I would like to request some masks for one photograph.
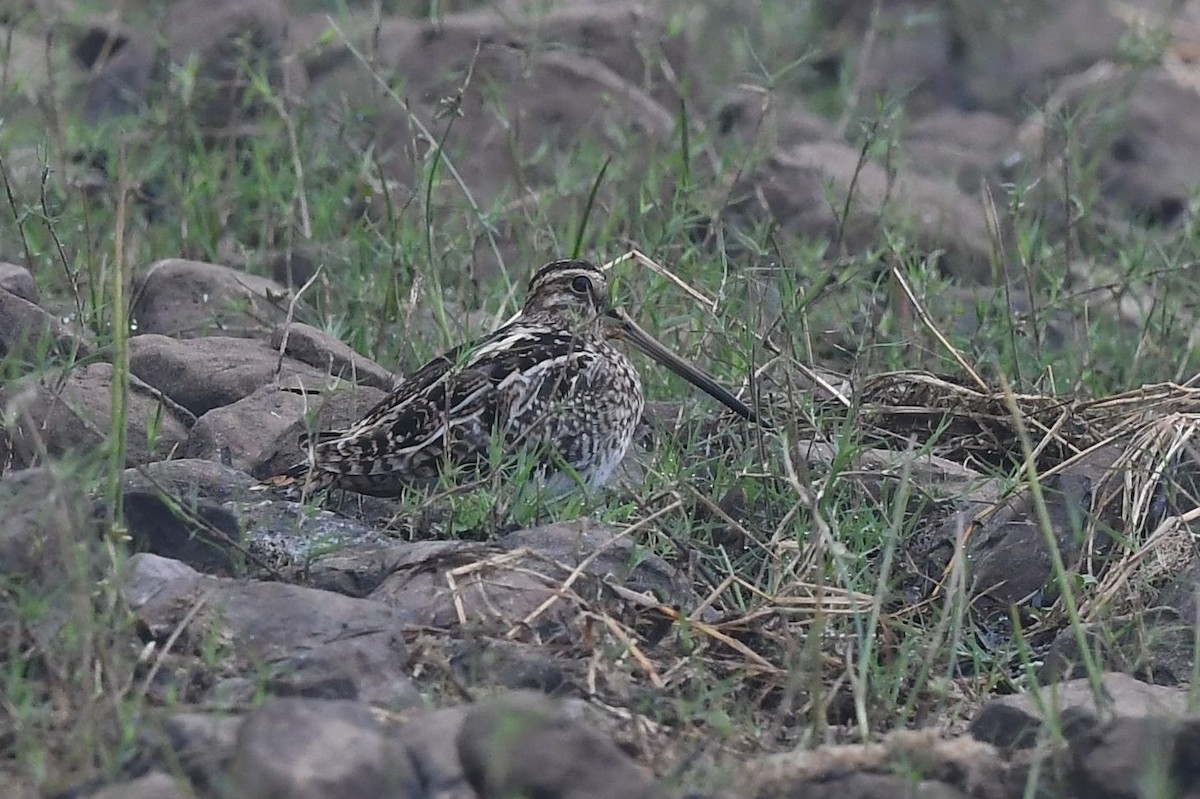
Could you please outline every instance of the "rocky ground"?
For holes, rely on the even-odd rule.
[[[605,796],[1064,797],[1200,796],[1200,720],[1190,710],[1196,662],[1195,429],[1200,399],[1145,319],[1185,309],[1170,329],[1185,353],[1195,345],[1192,195],[1200,181],[1200,4],[1063,0],[1005,16],[982,2],[812,2],[802,44],[747,7],[661,2],[440,4],[377,5],[334,15],[269,0],[184,0],[96,9],[49,1],[3,3],[7,125],[68,109],[97,131],[120,119],[121,164],[86,146],[0,146],[12,217],[0,240],[0,576],[7,690],[0,715],[0,796],[98,797]],[[302,431],[348,424],[390,390],[434,316],[413,304],[342,338],[301,320],[330,319],[330,278],[362,256],[319,224],[394,237],[406,213],[467,245],[445,254],[448,309],[467,332],[494,322],[471,298],[568,247],[546,234],[591,202],[618,221],[640,215],[651,186],[669,193],[682,175],[716,200],[678,225],[690,248],[750,279],[765,360],[754,387],[777,431],[755,430],[673,400],[650,403],[639,444],[606,508],[522,517],[507,507],[428,500],[340,497],[306,506],[260,489],[259,481],[296,461]],[[137,177],[182,106],[200,149],[228,155],[229,171],[256,169],[246,144],[272,119],[306,181],[284,203],[289,221],[240,231],[238,197],[214,199],[212,249],[186,243],[141,262],[163,230],[207,223],[182,216],[173,185]],[[132,254],[124,459],[99,478],[78,464],[86,453],[111,451],[114,386],[126,377],[110,327],[89,323],[80,300],[102,282],[55,266],[55,238],[39,249],[34,222],[53,229],[48,187],[115,212]],[[1013,350],[1096,358],[1112,395],[1075,402],[1026,382],[1008,396],[984,355],[948,343],[981,336],[997,313],[1026,326]],[[648,496],[636,487],[681,442],[695,461],[749,452],[738,479],[782,483],[790,504],[772,507],[740,483],[709,496],[702,481]],[[882,308],[841,298],[837,288],[859,278],[881,286],[910,363],[939,371],[883,371],[859,343],[882,324]],[[791,325],[788,271],[804,252],[821,267],[803,305],[817,330],[803,356],[774,345]],[[753,82],[719,61],[736,30],[755,30],[775,69],[805,54],[803,70]],[[835,534],[871,506],[899,507],[905,533],[854,547]],[[702,535],[739,567],[720,574],[659,520],[683,508]],[[1126,283],[1130,262],[1179,251],[1168,282]],[[313,142],[352,154],[356,168],[299,157]],[[863,689],[865,662],[894,666],[895,688]],[[917,262],[940,282],[937,295],[912,291],[903,271]],[[842,569],[878,576],[878,591],[819,577]],[[1092,353],[1096,325],[1139,357]],[[579,165],[585,150],[618,163],[605,183]],[[111,717],[103,746],[62,732]],[[322,181],[339,187],[332,222],[311,201]],[[683,125],[702,142],[688,165],[675,163]],[[626,220],[602,235],[651,251]],[[105,634],[73,627],[83,613],[113,621]],[[1042,478],[1027,486],[1021,436]],[[886,132],[880,95],[904,111]],[[1086,308],[1048,303],[1049,293],[1088,298]],[[828,514],[828,474],[846,501]],[[1032,218],[1051,244],[1027,247]],[[427,278],[388,263],[408,287]],[[429,171],[435,143],[450,166]],[[363,351],[396,354],[386,368]],[[802,517],[802,538],[779,533]]]

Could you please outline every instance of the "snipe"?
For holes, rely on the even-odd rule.
[[[319,433],[314,440],[302,440],[309,458],[266,483],[277,486],[298,485],[307,493],[334,486],[366,494],[395,495],[403,485],[433,481],[449,466],[471,471],[487,468],[499,442],[505,454],[527,448],[538,457],[549,491],[557,493],[579,482],[592,489],[608,481],[632,441],[644,404],[641,382],[630,360],[610,342],[613,338],[627,341],[748,420],[756,421],[755,412],[710,377],[669,351],[620,310],[609,306],[607,278],[600,269],[586,261],[564,260],[545,265],[532,276],[523,310],[513,321],[477,341],[456,348],[428,362],[348,430]]]

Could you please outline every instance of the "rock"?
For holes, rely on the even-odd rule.
[[[43,793],[35,788],[30,778],[22,775],[0,771],[0,795],[8,799],[44,799]]]
[[[472,62],[475,75],[462,108],[465,115],[451,130],[447,150],[458,154],[457,167],[479,202],[498,202],[509,196],[515,180],[529,186],[547,186],[570,165],[582,140],[606,153],[634,139],[645,156],[670,142],[674,126],[674,117],[637,88],[592,59],[550,51],[527,56],[502,46],[484,45],[477,59],[463,58],[472,51],[459,51],[457,70]],[[382,163],[403,186],[415,186],[420,174],[418,163],[398,158],[411,139],[411,121],[408,116],[389,110],[381,115],[378,129],[382,147],[395,155]],[[451,71],[427,87],[424,103],[452,94],[463,81]],[[474,87],[490,87],[493,101],[506,109],[505,119],[481,113],[485,100]],[[513,164],[512,153],[522,160],[519,174],[499,165]],[[500,158],[501,151],[511,153],[507,162]],[[522,135],[512,137],[516,122]]]
[[[251,474],[261,462],[273,454],[273,446],[281,434],[303,417],[307,399],[304,395],[266,384],[249,395],[234,402],[205,412],[193,427],[181,453],[185,457],[218,461],[244,473]]]
[[[1190,85],[1182,83],[1163,68],[1137,73],[1116,72],[1109,80],[1067,91],[1067,108],[1063,112],[1080,115],[1080,157],[1096,164],[1095,180],[1105,205],[1124,218],[1131,217],[1147,225],[1171,226],[1188,216],[1192,189],[1200,180],[1200,99]]]
[[[1159,606],[1136,614],[1106,617],[1103,621],[1083,625],[1086,641],[1093,658],[1101,669],[1129,674],[1151,684],[1168,686],[1190,683],[1195,669],[1195,624],[1170,606]],[[1074,631],[1068,626],[1058,632],[1042,658],[1043,662],[1037,673],[1040,684],[1048,684],[1086,676],[1086,669]],[[1189,603],[1195,605],[1194,595]]]
[[[126,601],[134,608],[144,605],[163,592],[180,590],[180,586],[184,584],[190,585],[201,576],[195,569],[181,562],[155,555],[137,554],[130,558],[126,581],[122,589],[122,593]]]
[[[609,739],[580,721],[567,718],[556,704],[543,695],[530,692],[515,692],[474,706],[463,721],[457,740],[457,751],[468,780],[481,799],[500,799],[513,796],[553,796],[565,799],[647,799],[658,794],[652,774],[636,763]]]
[[[158,261],[135,278],[132,317],[138,333],[161,334],[191,338],[217,332],[228,336],[251,337],[267,334],[273,327],[286,319],[289,293],[285,287],[273,281],[214,264],[178,259]]]
[[[916,245],[926,252],[943,251],[939,266],[948,274],[970,283],[988,283],[992,280],[991,251],[982,205],[950,184],[903,169],[890,171],[869,160],[860,163],[859,149],[829,141],[798,145],[775,153],[762,167],[736,183],[732,191],[730,205],[731,221],[741,229],[754,230],[769,218],[775,220],[786,234],[827,243],[839,241],[851,253],[862,252],[878,245],[880,227],[889,222],[910,226]],[[852,191],[848,219],[841,223],[843,204]]]
[[[717,102],[710,125],[716,140],[726,146],[735,143],[741,146],[759,148],[766,151],[835,138],[832,125],[819,115],[806,109],[798,103],[783,101],[764,92],[738,88],[728,93]]]
[[[29,300],[0,287],[0,357],[10,356],[27,360],[36,360],[43,348],[61,358],[67,358],[74,354],[81,357],[90,354],[94,348],[94,343],[90,335],[83,331],[75,330]]]
[[[125,471],[123,483],[126,490],[136,489],[145,491],[158,489],[163,490],[185,505],[199,499],[208,499],[220,503],[249,499],[257,497],[250,489],[258,484],[253,478],[243,472],[213,461],[190,459],[176,459],[168,461],[158,461]]]
[[[390,552],[390,544],[402,543],[355,518],[349,518],[329,510],[306,507],[294,501],[258,499],[235,505],[244,530],[247,550],[257,561],[273,569],[276,575],[267,572],[257,576],[279,576],[353,596],[362,596],[366,593],[352,589],[357,577],[389,561],[387,555],[377,561],[369,556],[360,557],[359,548],[369,549],[380,544]],[[341,560],[341,565],[327,568],[322,565],[326,558]]]
[[[25,267],[10,263],[0,261],[0,290],[6,291],[33,304],[37,304],[39,300],[37,285],[31,273]]]
[[[1011,635],[1010,613],[1014,607],[1023,613],[1043,607],[1055,590],[1050,550],[1038,519],[1031,490],[1025,489],[1002,499],[995,499],[998,486],[984,482],[964,498],[959,511],[915,536],[907,548],[914,571],[914,585],[924,583],[924,591],[935,587],[951,560],[961,531],[972,528],[967,546],[968,588],[972,597],[972,614],[998,641]],[[1068,570],[1076,568],[1080,548],[1080,532],[1092,516],[1092,498],[1107,469],[1097,458],[1093,461],[1043,479],[1042,492],[1058,549]],[[1095,554],[1103,554],[1108,538],[1097,536]],[[914,601],[920,597],[922,589],[914,587]]]
[[[913,487],[931,498],[951,498],[981,505],[991,504],[1000,500],[1002,488],[997,480],[968,467],[955,460],[928,453],[917,455],[887,448],[864,447],[852,457],[853,468],[862,474],[861,485],[872,497],[882,501],[896,482],[900,473],[907,468]],[[813,468],[830,468],[846,456],[833,443],[818,438],[797,440],[795,447],[795,457],[807,460]]]
[[[112,367],[109,363],[93,363],[43,376],[31,376],[0,392],[8,417],[13,420],[8,426],[14,463],[21,467],[39,462],[41,450],[52,456],[61,456],[70,452],[94,452],[103,448],[111,425]],[[129,382],[126,440],[126,466],[135,466],[164,458],[186,441],[189,427],[196,421],[190,414],[151,386],[131,374]]]
[[[72,55],[88,74],[81,88],[81,104],[88,119],[94,121],[143,111],[168,88],[172,68],[191,64],[193,78],[173,109],[193,115],[196,123],[204,134],[245,132],[241,129],[268,107],[250,86],[253,79],[264,79],[278,97],[298,96],[306,79],[300,66],[285,58],[288,15],[283,3],[276,0],[219,0],[215,3],[185,0],[168,6],[150,4],[135,15],[141,24],[135,29],[106,22],[92,26],[77,39]],[[157,30],[147,30],[146,17],[158,20]]]
[[[134,488],[123,491],[124,519],[135,551],[147,552],[184,562],[204,573],[231,575],[239,572],[244,566],[242,535],[238,519],[232,512],[208,500],[197,500],[185,504],[154,489],[147,490]]]
[[[130,365],[131,371],[198,416],[247,397],[265,386],[283,386],[299,390],[322,390],[338,382],[326,373],[287,357],[281,358],[278,353],[263,343],[244,339],[218,336],[181,340],[152,334],[135,336],[130,342]]]
[[[1054,584],[1050,550],[1039,521],[1032,492],[1024,491],[1005,501],[998,511],[988,516],[971,536],[967,558],[971,565],[970,580],[972,594],[977,597],[976,609],[982,616],[995,615],[1006,617],[1013,606],[1040,606],[1042,592]],[[1068,569],[1073,568],[1080,552],[1082,531],[1091,513],[1093,484],[1086,474],[1072,472],[1053,475],[1044,481],[1042,492],[1057,547]],[[1101,541],[1097,548],[1104,551],[1106,542]],[[947,524],[957,525],[953,519]]]
[[[477,796],[468,783],[457,748],[457,741],[471,707],[463,705],[444,708],[419,715],[401,726],[392,736],[395,747],[403,752],[406,759],[411,762],[422,777],[426,794],[447,799],[472,799]]]
[[[527,689],[547,693],[554,693],[567,682],[567,668],[579,667],[579,661],[563,652],[549,653],[545,648],[516,641],[483,637],[473,637],[462,640],[451,640],[444,645],[445,654],[465,685],[496,685],[511,689]]]
[[[1171,625],[1176,617],[1194,629],[1200,619],[1200,609],[1197,605],[1195,589],[1200,583],[1200,559],[1193,555],[1185,566],[1181,567],[1176,566],[1172,569],[1170,578],[1165,585],[1159,587],[1155,601],[1156,605],[1168,611],[1160,618],[1154,620],[1156,627],[1161,622]]]
[[[595,554],[572,584],[572,593],[587,602],[610,603],[614,615],[623,611],[627,603],[604,584],[609,578],[634,591],[652,591],[667,602],[691,607],[698,601],[673,569],[657,557],[649,556],[630,569],[632,544],[616,537],[615,531],[596,522],[582,521],[559,523],[510,534],[499,541],[500,552],[530,549],[533,553],[520,558],[500,558],[496,546],[432,550],[421,568],[396,569],[369,596],[393,606],[413,626],[456,627],[464,623],[482,634],[504,634],[515,625],[527,626],[550,635],[563,624],[571,624],[580,607],[577,600],[562,592],[561,584],[584,560]],[[468,564],[478,564],[479,568],[450,582],[446,573]]]
[[[184,799],[194,794],[189,787],[181,788],[175,778],[162,771],[154,771],[129,782],[110,786],[96,793],[87,794],[87,799]]]
[[[168,57],[174,64],[182,65],[192,61],[195,65],[195,82],[187,102],[201,128],[208,131],[226,130],[270,111],[270,106],[253,83],[263,79],[276,95],[287,100],[302,97],[306,77],[302,67],[287,58],[289,14],[284,0],[180,0],[169,9],[163,26]]]
[[[908,799],[968,799],[968,795],[941,782],[888,774],[854,771],[845,771],[840,773],[834,773],[818,781],[806,782],[798,786],[792,786],[785,796],[801,796],[805,799],[892,799],[899,796]]]
[[[316,274],[320,265],[335,261],[334,266],[344,265],[350,258],[344,253],[335,254],[333,250],[308,247],[279,250],[268,249],[254,253],[249,253],[242,257],[249,264],[259,264],[263,272],[269,273],[275,281],[297,291]],[[230,258],[227,262],[232,266],[240,266]]]
[[[587,54],[590,37],[606,36],[627,53],[643,31],[632,36],[616,14],[610,24],[595,26],[579,11],[579,20],[570,26],[579,45],[548,29],[544,19],[523,47],[524,35],[496,15],[459,15],[447,15],[429,23],[397,18],[374,21],[363,15],[359,29],[347,35],[373,50],[372,70],[384,79],[403,79],[407,106],[378,103],[377,87],[337,37],[307,60],[313,80],[312,101],[340,117],[346,108],[376,110],[359,116],[354,127],[379,155],[380,178],[392,187],[387,195],[363,186],[361,212],[380,220],[420,194],[424,164],[421,128],[442,132],[445,152],[478,206],[533,207],[541,193],[555,187],[564,202],[538,206],[549,224],[571,224],[575,198],[583,203],[592,185],[589,179],[572,180],[571,197],[562,196],[563,176],[581,173],[580,153],[596,154],[596,167],[605,153],[625,153],[620,174],[610,170],[597,202],[603,205],[628,202],[620,184],[642,180],[653,153],[672,146],[675,117],[641,87],[646,71],[638,71],[636,79],[623,78],[643,56],[627,57],[614,67]],[[459,230],[476,245],[465,255],[473,276],[495,274],[499,262],[525,252],[528,227],[500,220],[485,231],[472,220]],[[445,125],[444,110],[447,97],[453,97],[457,116],[452,126]],[[347,135],[330,125],[331,147]],[[630,5],[623,4],[625,18],[645,16]]]
[[[554,523],[512,532],[501,537],[496,545],[510,551],[528,547],[547,560],[573,569],[583,565],[587,574],[609,578],[624,587],[642,593],[652,594],[671,605],[688,606],[698,601],[689,583],[675,568],[658,556],[638,551],[639,547],[627,536],[621,536],[616,529],[589,519]]]
[[[666,18],[651,6],[637,2],[608,2],[601,4],[564,2],[532,14],[525,9],[474,11],[441,14],[434,23],[396,16],[377,22],[370,14],[359,14],[339,21],[339,27],[360,50],[375,39],[379,68],[406,76],[406,95],[428,99],[432,93],[429,87],[440,82],[448,70],[459,68],[479,43],[529,51],[560,49],[577,58],[593,60],[670,108],[678,107],[678,79],[688,71],[689,49],[685,36],[669,33]],[[340,37],[332,36],[327,13],[297,16],[295,27],[301,57],[314,83],[344,80],[349,48]]]
[[[446,577],[448,571],[493,558],[500,553],[497,549],[480,544],[456,547],[423,547],[416,551],[420,560],[407,562],[407,568],[393,570],[368,597],[396,608],[409,626],[442,628],[456,626],[461,622],[460,612],[464,614],[468,624],[495,630],[506,630],[551,596],[546,581],[535,575],[526,574],[507,562],[503,567],[486,570],[486,579],[472,579],[454,591],[448,587]]]
[[[495,553],[495,549],[475,542],[454,540],[406,542],[390,538],[381,540],[350,543],[314,557],[307,565],[304,576],[312,586],[352,596],[368,596],[390,575],[397,571],[430,568],[436,568],[439,562],[467,562],[474,556],[487,552]]]
[[[1008,118],[988,112],[971,112],[945,108],[915,120],[907,128],[901,150],[907,164],[916,172],[936,178],[949,178],[966,196],[976,196],[985,177],[994,173],[1005,157],[1018,148],[1016,124]]]
[[[1197,759],[1200,755],[1200,719],[1182,720],[1147,716],[1139,718],[1117,718],[1075,737],[1070,743],[1070,758],[1073,795],[1093,797],[1097,799],[1134,799],[1152,794],[1156,789],[1149,786],[1171,786],[1163,789],[1169,795],[1193,797],[1200,793],[1200,773],[1197,769]]]
[[[88,505],[82,491],[52,469],[44,467],[17,471],[0,478],[0,574],[6,580],[44,580],[70,567],[77,547],[91,548],[100,531],[87,514]]]
[[[327,374],[331,374],[348,382],[375,387],[386,392],[391,390],[396,378],[380,365],[356,352],[344,343],[309,325],[300,323],[277,327],[271,336],[270,347],[278,352],[286,340],[284,352],[292,358],[312,366]]]
[[[1076,726],[1099,715],[1109,715],[1121,718],[1180,717],[1187,712],[1188,698],[1186,690],[1149,685],[1121,673],[1108,673],[1102,677],[1104,693],[1098,708],[1089,680],[1083,679],[1072,680],[1043,688],[1044,695],[1040,701],[1029,694],[1018,694],[995,697],[986,702],[972,720],[969,729],[972,736],[978,740],[1008,749],[1025,748],[1037,742],[1043,726],[1043,707],[1061,717],[1074,719]]]
[[[237,795],[252,797],[277,797],[291,799],[357,799],[361,797],[396,798],[424,795],[421,779],[407,759],[390,757],[381,726],[367,706],[355,702],[296,699],[271,699],[248,714],[239,731],[231,778]]]
[[[400,709],[419,701],[407,673],[407,656],[399,614],[380,603],[294,585],[203,576],[173,561],[147,553],[132,557],[125,594],[142,627],[153,641],[165,641],[189,613],[193,614],[187,632],[175,646],[181,652],[214,635],[230,649],[225,668],[234,673],[254,674],[267,689],[277,694],[356,699]]]
[[[1030,13],[1009,20],[1006,25],[980,24],[978,17],[982,10],[966,12],[956,28],[976,67],[966,73],[971,95],[985,108],[1003,113],[1023,113],[1028,107],[1040,107],[1056,80],[1092,64],[1117,58],[1122,38],[1129,34],[1129,26],[1105,0],[1064,0],[1030,9]]]
[[[152,36],[132,29],[110,20],[92,20],[88,26],[77,34],[72,49],[72,57],[85,73],[78,86],[79,103],[84,118],[92,122],[144,110],[152,81],[158,71],[156,44]]]
[[[206,791],[220,795],[220,789],[226,787],[226,776],[235,753],[238,733],[243,719],[240,715],[197,712],[183,712],[170,715],[159,724],[146,726],[139,735],[140,756],[155,767],[185,774],[195,789],[202,792]]]
[[[859,62],[845,67],[854,71],[857,90],[859,114],[870,118],[877,116],[880,105],[902,98],[907,112],[915,117],[948,106],[965,106],[973,103],[967,85],[963,58],[956,53],[957,32],[949,14],[923,9],[913,11],[913,3],[894,3],[881,8],[878,17],[870,22],[877,34],[869,51],[863,52],[858,46],[862,40],[853,37],[851,47],[842,56]]]

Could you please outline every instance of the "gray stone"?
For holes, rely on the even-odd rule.
[[[769,96],[745,86],[729,90],[714,102],[710,129],[723,147],[735,142],[737,146],[765,148],[788,147],[799,144],[836,138],[833,127],[825,118],[795,102],[781,103],[773,102]]]
[[[1079,73],[1089,65],[1118,60],[1123,40],[1130,34],[1129,21],[1104,0],[1062,0],[1038,8],[1030,20],[1021,27],[1021,36],[997,35],[994,26],[974,25],[964,29],[977,68],[966,72],[970,91],[984,107],[1024,113],[1027,108],[1044,104],[1048,93],[1052,92],[1061,78]],[[1111,102],[1100,107],[1112,113],[1117,110]],[[983,12],[982,7],[976,14],[977,19]]]
[[[44,799],[43,793],[35,788],[30,778],[22,774],[9,773],[8,771],[0,770],[0,795],[8,799]]]
[[[458,754],[469,782],[482,799],[501,799],[514,796],[552,796],[564,799],[641,799],[657,795],[657,787],[651,774],[622,751],[612,740],[578,720],[567,718],[558,705],[542,695],[530,692],[514,692],[473,707],[464,720],[457,741]]]
[[[272,385],[266,385],[249,395],[230,404],[209,410],[198,418],[181,453],[184,457],[219,461],[249,475],[273,450],[273,446],[280,435],[304,415],[306,397],[298,393],[284,390]]]
[[[874,773],[847,769],[839,773],[834,773],[820,780],[807,781],[791,788],[792,793],[785,794],[811,799],[895,799],[900,796],[906,799],[974,799],[967,794],[940,781],[926,780],[915,780],[908,776]]]
[[[139,553],[132,556],[129,561],[126,581],[122,589],[123,596],[128,604],[135,609],[145,605],[161,594],[181,595],[199,580],[201,574],[190,566],[179,561],[152,554]]]
[[[1098,703],[1088,679],[1076,679],[1044,687],[1040,700],[1028,693],[994,697],[984,704],[971,721],[969,731],[976,739],[1009,749],[1027,747],[1035,744],[1044,727],[1043,707],[1060,717],[1065,717],[1077,726],[1097,717],[1142,718],[1180,717],[1187,713],[1187,690],[1147,684],[1124,674],[1108,673],[1103,676],[1101,697]]]
[[[1155,795],[1189,797],[1200,795],[1200,777],[1196,765],[1200,758],[1200,720],[1146,716],[1138,718],[1116,718],[1087,730],[1070,741],[1070,770],[1072,795],[1100,799],[1135,799]]]
[[[81,356],[90,354],[94,349],[92,337],[85,331],[75,329],[26,298],[0,287],[0,357],[10,356],[35,360],[42,348],[61,357],[67,357],[75,353]]]
[[[352,596],[366,596],[372,593],[390,574],[424,564],[431,565],[457,558],[464,559],[489,550],[479,543],[455,540],[409,542],[393,539],[365,540],[341,546],[313,558],[305,570],[305,578],[312,586]]]
[[[297,582],[307,582],[319,587],[354,596],[363,596],[365,591],[340,589],[354,585],[351,581],[340,580],[335,575],[332,580],[315,579],[316,564],[325,557],[334,557],[343,552],[352,553],[358,546],[395,542],[391,537],[359,521],[328,510],[305,507],[294,501],[263,499],[261,493],[256,500],[234,504],[243,526],[248,551],[265,565],[270,564],[283,578]],[[369,580],[373,571],[389,562],[386,557],[376,560],[351,554],[349,562],[341,561],[346,570]],[[383,577],[375,577],[376,584]]]
[[[558,522],[515,531],[500,538],[496,544],[509,551],[528,547],[550,561],[573,568],[586,564],[586,572],[599,577],[610,577],[625,588],[644,593],[652,593],[668,604],[688,605],[697,601],[688,581],[670,564],[663,559],[646,551],[627,536],[622,536],[616,528],[588,519]]]
[[[471,708],[465,705],[444,708],[426,713],[409,720],[392,737],[394,744],[401,748],[423,778],[427,795],[448,799],[474,799],[477,795],[469,784],[458,754],[457,741]]]
[[[87,799],[185,799],[193,794],[189,786],[181,790],[176,779],[162,771],[155,771],[128,782],[109,786],[96,793],[89,794]]]
[[[174,772],[181,771],[197,789],[223,795],[220,790],[226,786],[228,771],[236,749],[237,735],[243,719],[241,715],[198,712],[184,712],[170,715],[159,724],[150,724],[139,735],[140,751],[157,767]]]
[[[87,72],[79,78],[77,90],[77,101],[84,118],[90,122],[103,118],[134,113],[142,109],[152,78],[156,74],[157,47],[152,35],[122,24],[118,20],[93,18],[78,34],[72,45],[72,55],[75,62]],[[96,180],[97,185],[104,186],[109,178],[98,169],[100,174]]]
[[[1195,668],[1196,624],[1167,604],[1170,597],[1160,596],[1156,607],[1140,610],[1133,614],[1109,616],[1100,621],[1082,624],[1085,643],[1094,661],[1106,670],[1135,675],[1147,683],[1166,686],[1191,683]],[[1058,632],[1044,654],[1037,675],[1042,685],[1086,676],[1086,660],[1081,656],[1076,631],[1067,626]],[[1192,579],[1187,598],[1178,604],[1185,610],[1195,603],[1196,573],[1200,571],[1195,563],[1174,574],[1182,580]]]
[[[279,354],[262,342],[224,336],[216,336],[181,340],[159,335],[140,335],[130,341],[130,367],[132,372],[198,416],[218,407],[229,405],[268,385],[277,385],[298,390],[320,390],[338,382],[326,374],[290,358],[280,358]]]
[[[122,496],[125,523],[134,549],[181,561],[205,573],[231,575],[244,570],[245,561],[240,522],[233,512],[209,500],[182,501],[153,489],[127,488]]]
[[[173,561],[141,553],[132,558],[125,593],[130,606],[150,636],[164,642],[191,612],[189,632],[201,638],[215,634],[230,647],[225,669],[232,674],[253,674],[263,679],[270,692],[326,698],[351,698],[399,708],[420,702],[407,673],[407,654],[400,614],[380,603],[295,585],[204,576],[175,566]]]
[[[389,371],[375,362],[361,355],[344,343],[309,325],[295,322],[289,325],[281,325],[273,331],[270,342],[272,348],[277,351],[286,342],[284,352],[291,357],[349,382],[372,386],[388,392],[392,389],[395,378]]]
[[[87,515],[88,504],[81,490],[52,469],[40,468],[15,471],[0,479],[0,574],[13,579],[43,579],[69,566],[70,555],[77,546],[91,547],[100,532]]]
[[[39,300],[37,285],[30,271],[22,266],[0,261],[0,288],[31,303],[37,304]]]
[[[909,163],[914,170],[930,176],[952,178],[963,193],[969,194],[978,190],[982,178],[1010,152],[1016,140],[1016,122],[998,114],[980,111],[966,111],[949,106],[914,120],[905,133],[904,151]]]
[[[481,633],[502,633],[520,623],[547,632],[571,621],[579,610],[575,601],[561,592],[561,584],[578,566],[585,566],[572,584],[572,592],[590,602],[611,603],[615,614],[623,612],[626,601],[604,583],[611,580],[632,591],[655,593],[667,601],[689,606],[697,601],[673,567],[654,555],[636,559],[631,542],[619,537],[614,529],[591,520],[549,524],[504,535],[490,550],[529,551],[528,556],[496,560],[450,584],[445,573],[469,562],[486,563],[491,557],[487,549],[429,552],[423,567],[394,570],[370,596],[393,605],[413,625],[441,627],[466,622],[478,626]]]
[[[986,283],[991,279],[991,247],[982,203],[948,183],[903,169],[891,170],[869,160],[861,162],[859,149],[833,140],[800,144],[777,152],[761,167],[733,187],[730,211],[743,229],[773,217],[783,233],[810,240],[841,241],[851,253],[876,247],[884,217],[910,223],[915,246],[944,252],[938,266],[965,282]],[[828,202],[831,190],[834,197],[852,196],[847,219],[841,220],[842,210]]]
[[[52,456],[83,452],[93,453],[103,448],[110,430],[113,369],[109,363],[93,363],[42,376],[32,375],[0,393],[0,399],[7,404],[13,461],[19,466],[38,463],[43,450]],[[131,376],[129,382],[125,464],[130,467],[162,459],[184,443],[194,419],[187,411],[135,376]]]
[[[508,559],[483,567],[451,585],[447,579],[447,572],[463,565],[488,559],[486,554],[465,557],[465,551],[445,557],[440,553],[433,555],[424,570],[398,570],[389,575],[369,597],[395,607],[409,625],[442,628],[465,624],[484,632],[503,633],[522,622],[549,600],[561,597],[560,582],[526,570],[532,565],[539,565],[532,558],[514,560]],[[557,628],[574,616],[574,604],[565,600],[551,603],[536,621],[537,629]]]
[[[255,84],[265,80],[273,95],[285,100],[303,97],[307,76],[300,65],[286,56],[288,47],[289,9],[285,0],[181,0],[172,5],[163,26],[166,54],[174,65],[193,64],[194,74],[188,106],[198,125],[209,131],[239,132],[258,117],[270,112],[271,107]]]
[[[136,278],[132,316],[138,333],[154,333],[191,338],[216,333],[240,337],[263,335],[286,319],[289,293],[285,287],[275,281],[241,272],[219,265],[179,259],[167,259],[154,264]]]
[[[209,499],[222,503],[256,497],[250,489],[258,483],[253,478],[243,472],[214,461],[183,458],[166,461],[158,461],[128,470],[124,474],[123,483],[125,488],[145,490],[161,489],[186,505],[200,499]]]
[[[984,615],[991,613],[1007,619],[1010,607],[1036,604],[1043,588],[1053,581],[1052,556],[1040,524],[1033,493],[1027,490],[1012,496],[973,530],[968,545],[967,558],[971,566],[970,579],[975,608]],[[1088,475],[1077,472],[1064,472],[1044,479],[1042,493],[1057,549],[1066,564],[1074,564],[1080,553],[1082,540],[1081,531],[1090,516],[1094,483]],[[946,523],[948,541],[952,539],[962,520],[953,518]],[[1098,536],[1096,546],[1102,549],[1107,543],[1107,539]]]
[[[382,728],[367,706],[356,702],[301,699],[271,699],[248,714],[239,731],[230,780],[238,796],[298,799],[384,799],[424,795],[419,777],[407,759],[390,757]]]
[[[459,640],[450,640],[443,645],[443,652],[465,685],[495,685],[510,689],[526,689],[549,693],[555,692],[567,682],[569,675],[582,679],[587,666],[581,659],[565,651],[552,651],[538,644],[493,637],[472,636]]]

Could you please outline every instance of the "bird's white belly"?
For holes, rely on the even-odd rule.
[[[599,461],[585,478],[586,483],[589,490],[596,490],[605,484],[611,477],[624,458],[628,447],[618,451],[614,450],[603,454]]]
[[[620,465],[626,454],[632,438],[632,429],[629,435],[624,438],[624,446],[607,449],[597,453],[593,460],[582,464],[572,464],[574,474],[560,469],[553,469],[541,480],[541,490],[547,495],[553,497],[561,497],[579,489],[582,485],[585,491],[592,492],[597,490],[607,483]]]

